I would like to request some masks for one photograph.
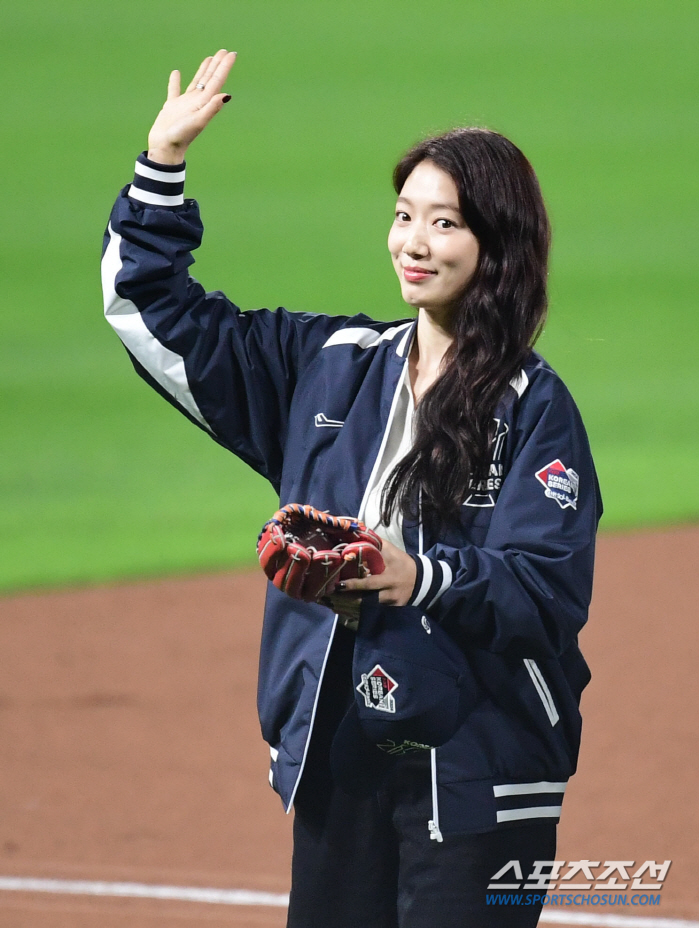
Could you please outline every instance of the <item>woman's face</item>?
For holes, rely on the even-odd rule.
[[[452,178],[432,162],[426,160],[419,163],[408,177],[397,200],[395,218],[388,237],[388,247],[400,282],[403,299],[409,304],[439,314],[449,310],[457,298],[461,295],[476,269],[479,251],[478,241],[466,224],[459,210],[458,191]]]

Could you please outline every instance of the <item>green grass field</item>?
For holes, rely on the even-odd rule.
[[[699,519],[699,390],[696,235],[698,199],[696,90],[699,11],[693,2],[506,0],[330,3],[317,1],[135,2],[36,1],[10,7],[3,14],[5,192],[2,201],[2,299],[0,361],[3,418],[0,588],[9,589],[208,569],[254,562],[254,537],[276,500],[264,482],[187,422],[139,381],[101,314],[98,263],[102,232],[116,191],[129,180],[174,66],[188,76],[202,57],[223,45],[240,53],[229,86],[234,100],[190,151],[187,193],[201,202],[207,235],[194,272],[209,289],[222,289],[245,308],[265,305],[396,318],[406,315],[384,244],[393,209],[390,173],[394,160],[419,136],[460,124],[486,124],[512,137],[531,158],[539,174],[555,226],[551,316],[539,348],[564,377],[584,412],[606,502],[606,530]],[[361,274],[347,275],[348,257]]]

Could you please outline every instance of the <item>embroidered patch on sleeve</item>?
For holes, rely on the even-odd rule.
[[[555,500],[563,510],[568,507],[577,509],[579,482],[579,475],[573,470],[565,467],[560,459],[556,459],[537,472],[535,476],[545,488],[545,496]]]
[[[367,708],[373,708],[377,710],[392,713],[396,712],[395,698],[392,694],[399,685],[378,663],[368,674],[362,673],[361,682],[356,688],[363,696]]]

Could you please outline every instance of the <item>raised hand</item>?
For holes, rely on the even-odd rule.
[[[183,161],[188,147],[229,99],[221,90],[236,59],[236,53],[221,49],[212,57],[205,58],[184,93],[180,93],[180,71],[174,70],[169,77],[167,98],[150,131],[148,141],[148,156],[151,161],[167,164],[178,164]]]

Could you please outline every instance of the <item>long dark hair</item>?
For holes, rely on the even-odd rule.
[[[451,176],[457,188],[461,215],[480,243],[477,268],[453,311],[453,342],[445,354],[440,375],[417,404],[413,448],[393,470],[384,489],[381,508],[383,523],[388,524],[396,506],[406,515],[415,518],[419,493],[423,516],[433,523],[446,524],[458,515],[470,483],[487,475],[494,424],[492,415],[510,380],[518,374],[543,326],[547,308],[547,269],[550,240],[550,227],[538,181],[529,161],[513,143],[496,132],[478,128],[460,128],[418,143],[398,163],[393,174],[393,184],[398,195],[413,169],[426,159]]]

